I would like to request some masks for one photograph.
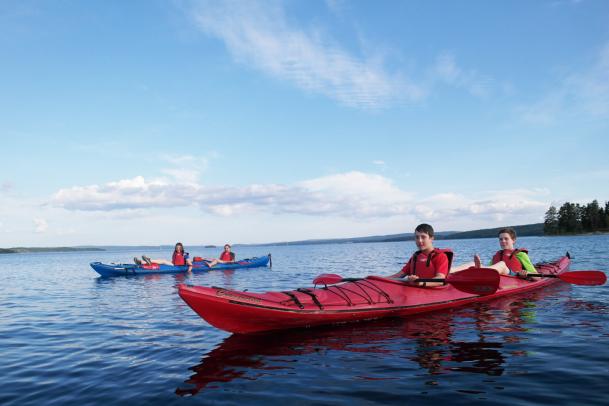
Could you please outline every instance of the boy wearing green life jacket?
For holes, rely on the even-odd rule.
[[[488,267],[496,270],[500,275],[517,275],[524,278],[529,273],[537,273],[528,255],[528,250],[521,248],[515,249],[514,244],[516,241],[516,231],[512,228],[505,228],[499,231],[499,242],[501,249],[495,253],[490,262]],[[481,264],[480,258],[476,253],[474,260],[475,267],[480,268]]]

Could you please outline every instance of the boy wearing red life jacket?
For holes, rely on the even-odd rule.
[[[441,286],[443,282],[417,282],[418,278],[427,279],[445,279],[449,272],[453,254],[451,250],[446,250],[434,248],[433,244],[434,236],[434,231],[432,226],[428,224],[421,224],[415,228],[415,242],[418,249],[411,257],[403,268],[397,273],[389,277],[396,278],[403,278],[412,284],[418,286],[426,287]]]
[[[495,253],[491,260],[489,268],[495,269],[499,273],[503,275],[517,275],[525,278],[528,273],[537,273],[528,255],[528,250],[521,248],[515,250],[514,245],[516,238],[516,233],[514,229],[510,228],[505,228],[499,231],[499,241],[501,249]],[[480,257],[475,254],[474,261],[476,267],[481,267]]]

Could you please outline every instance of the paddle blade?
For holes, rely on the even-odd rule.
[[[558,275],[558,278],[564,281],[572,284],[581,285],[593,286],[602,285],[607,281],[607,277],[604,272],[593,270],[589,270],[585,271],[581,271],[565,272]]]
[[[496,270],[488,268],[478,268],[472,267],[462,271],[454,273],[450,273],[446,279],[446,282],[451,284],[456,288],[464,292],[483,296],[492,294],[496,292],[499,286],[500,278]]]
[[[343,279],[341,275],[335,274],[321,274],[314,279],[313,282],[314,285],[327,285],[339,283],[344,280]]]

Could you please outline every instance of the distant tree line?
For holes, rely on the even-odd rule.
[[[609,231],[609,201],[602,207],[596,199],[590,203],[583,205],[566,202],[558,209],[554,206],[550,206],[545,214],[544,225],[544,235],[553,235],[566,234],[601,231]]]

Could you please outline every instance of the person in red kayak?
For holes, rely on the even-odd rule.
[[[495,253],[487,267],[497,270],[498,273],[504,275],[517,275],[524,278],[529,273],[537,273],[528,255],[528,250],[521,248],[515,249],[514,246],[517,237],[514,229],[509,227],[500,230],[498,234],[500,247],[501,249]],[[477,269],[481,267],[481,261],[479,255],[474,255],[474,265]]]
[[[229,244],[225,244],[223,252],[220,255],[219,259],[212,259],[208,264],[209,267],[212,267],[219,263],[230,263],[235,261],[235,253],[231,251],[231,247]]]
[[[189,272],[192,268],[192,262],[188,258],[188,253],[184,253],[184,248],[182,243],[178,242],[175,246],[171,262],[163,259],[152,259],[142,254],[142,260],[139,260],[136,256],[133,261],[138,265],[142,265],[142,261],[143,262],[148,265],[156,264],[163,265],[178,266],[182,266],[187,265]]]
[[[415,242],[418,249],[411,257],[403,268],[397,273],[389,277],[395,278],[403,278],[415,286],[428,287],[441,286],[444,282],[417,282],[418,278],[427,279],[445,279],[449,272],[453,254],[451,250],[446,250],[434,248],[433,244],[434,238],[434,231],[432,226],[428,224],[419,224],[415,230]]]

